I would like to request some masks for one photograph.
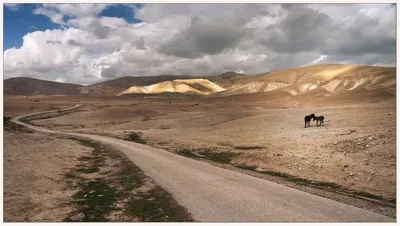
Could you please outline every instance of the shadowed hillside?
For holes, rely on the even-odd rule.
[[[247,77],[245,74],[242,74],[234,72],[226,72],[217,76],[207,77],[207,79],[222,87],[226,89],[228,89],[237,82]]]
[[[18,77],[14,78],[4,79],[4,95],[79,95],[80,91],[83,86],[74,84],[62,83],[42,80],[24,77]]]

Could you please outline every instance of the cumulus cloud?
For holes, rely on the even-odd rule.
[[[52,12],[59,13],[59,14],[71,17],[86,17],[90,16],[94,17],[100,13],[106,8],[110,6],[110,4],[89,4],[83,3],[85,4],[42,4],[42,7],[37,8],[35,11],[40,13],[41,12],[45,11],[46,12]]]
[[[16,11],[19,9],[19,4],[11,3],[6,3],[3,5],[9,9],[9,10]]]
[[[282,8],[285,12],[284,19],[279,23],[271,25],[260,31],[261,32],[257,35],[259,43],[266,46],[275,52],[290,53],[295,53],[307,51],[314,51],[319,49],[324,45],[324,41],[329,37],[330,32],[333,27],[331,20],[332,20],[327,14],[321,13],[304,5],[290,4],[290,6],[285,6]]]
[[[204,22],[200,17],[192,17],[190,25],[186,29],[175,34],[158,48],[159,51],[168,55],[174,55],[180,57],[193,59],[208,55],[214,55],[220,53],[225,50],[230,48],[234,48],[249,32],[247,28],[238,28],[235,24],[227,23]]]
[[[113,5],[105,4],[44,4],[32,12],[47,16],[52,22],[61,25],[61,29],[30,32],[23,37],[23,45],[19,48],[6,49],[4,53],[4,77],[27,76],[49,80],[88,84],[122,76],[142,76],[168,74],[214,75],[228,71],[238,71],[249,74],[256,74],[269,71],[318,63],[342,63],[380,65],[394,65],[396,58],[396,8],[389,4],[146,4],[141,7],[131,6],[132,16],[143,22],[132,24],[122,18],[99,16],[102,11]]]
[[[59,24],[61,25],[65,25],[64,19],[64,15],[56,11],[50,10],[46,8],[38,8],[34,10],[33,13],[39,15],[43,15],[49,17],[53,23]]]
[[[146,50],[145,43],[145,39],[144,37],[140,37],[135,43],[136,44],[136,48],[139,50]]]

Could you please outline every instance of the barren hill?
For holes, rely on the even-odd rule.
[[[181,93],[190,94],[197,94],[206,95],[214,93],[223,91],[223,88],[205,79],[177,79],[175,80],[162,82],[147,86],[133,86],[126,90],[121,92],[117,96],[125,94],[155,94],[169,92]]]
[[[155,94],[169,92],[218,96],[226,96],[246,94],[261,93],[271,96],[294,96],[299,97],[305,95],[326,97],[334,95],[368,92],[368,95],[374,95],[374,92],[383,93],[387,96],[396,97],[396,67],[389,67],[358,65],[327,64],[323,65],[316,65],[275,71],[252,76],[248,76],[234,72],[227,72],[220,75],[200,78],[187,75],[176,76],[168,75],[137,77],[124,77],[85,86],[46,81],[29,78],[12,78],[4,80],[4,95],[107,95],[112,96],[132,93],[137,94]]]
[[[154,76],[132,77],[123,77],[94,84],[87,86],[83,88],[81,94],[108,95],[115,95],[122,91],[127,89],[132,86],[145,86],[150,85],[161,82],[166,81],[177,79],[189,79],[193,77],[186,75],[179,76],[167,75],[161,75],[159,76]]]
[[[226,89],[229,89],[232,85],[241,80],[247,77],[245,74],[238,73],[231,71],[227,72],[226,72],[217,76],[207,77],[207,79]]]
[[[24,77],[18,77],[14,78],[4,79],[4,95],[79,95],[81,90],[83,86],[74,84],[63,83],[41,80],[32,78]]]
[[[315,94],[328,96],[360,89],[371,90],[384,89],[392,91],[395,97],[396,79],[396,67],[381,67],[375,66],[353,65],[329,64],[331,65],[317,65],[276,71],[260,74],[256,76],[249,76],[237,81],[227,90],[217,94],[227,96],[232,95],[265,92],[278,91],[282,91],[294,96],[312,92]]]

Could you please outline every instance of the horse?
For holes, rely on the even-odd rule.
[[[304,119],[305,123],[305,128],[307,128],[307,123],[309,127],[310,126],[310,122],[312,118],[313,119],[315,120],[315,116],[314,113],[312,114],[307,116],[306,115]]]
[[[324,116],[317,116],[319,117],[314,117],[313,121],[317,120],[315,121],[318,121],[316,123],[318,127],[318,122],[320,122],[320,127],[323,123],[324,125]]]

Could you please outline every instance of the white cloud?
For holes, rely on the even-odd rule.
[[[58,24],[63,25],[66,23],[63,20],[63,14],[59,13],[55,12],[57,11],[50,10],[46,8],[38,8],[34,10],[33,13],[39,15],[44,15],[50,18],[52,22]]]
[[[121,18],[99,17],[100,12],[111,5],[101,4],[45,4],[33,12],[49,17],[54,23],[62,25],[63,29],[37,31],[24,35],[23,46],[18,49],[8,49],[4,53],[5,77],[28,76],[45,79],[87,84],[121,76],[135,76],[169,74],[213,75],[229,71],[239,71],[250,74],[255,74],[273,70],[300,66],[315,63],[339,63],[376,64],[393,65],[395,61],[395,18],[396,14],[395,9],[388,4],[316,4],[310,5],[294,4],[148,4],[140,8],[132,7],[135,17],[144,22],[136,24],[131,24]]]
[[[81,4],[43,4],[41,8],[38,9],[46,9],[50,11],[54,11],[58,12],[63,15],[65,15],[71,17],[86,17],[90,16],[93,17],[97,15],[103,11],[106,8],[110,6],[110,4],[88,4],[85,3]]]
[[[313,61],[312,60],[312,64],[317,64],[323,60],[328,56],[326,55],[321,55],[320,57]]]
[[[13,11],[17,11],[20,7],[20,6],[19,4],[11,3],[4,3],[4,6]]]

